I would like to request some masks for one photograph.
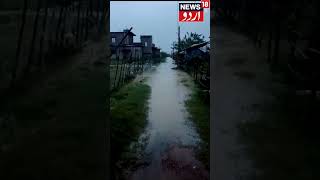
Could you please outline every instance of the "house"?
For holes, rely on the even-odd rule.
[[[184,54],[184,58],[186,62],[187,62],[191,61],[195,59],[208,60],[209,52],[206,51],[206,49],[204,49],[208,43],[209,42],[203,42],[205,43],[194,44],[191,46],[187,48],[182,51]]]
[[[141,59],[143,56],[143,49],[144,45],[143,47],[142,43],[134,42],[133,44],[133,48],[132,50],[135,58],[136,57],[137,59]]]
[[[134,51],[133,37],[136,36],[134,33],[130,32],[128,33],[129,30],[124,29],[123,32],[111,32],[111,48],[112,58],[120,57],[118,58],[121,59],[126,59],[131,57],[135,58],[135,54],[132,54],[137,51]],[[125,37],[126,33],[128,35]],[[120,44],[121,40],[123,42]],[[125,39],[122,38],[126,37],[125,38]],[[119,46],[118,48],[116,47]]]
[[[194,44],[186,48],[179,52],[177,52],[173,55],[174,59],[175,60],[177,65],[180,66],[187,65],[194,62],[198,60],[205,61],[209,61],[210,57],[210,55],[208,49],[210,47],[206,46],[210,43],[208,42],[203,42],[205,43]]]
[[[150,58],[152,57],[152,36],[150,35],[141,35],[140,38],[142,45],[144,45],[143,50],[143,57]]]
[[[150,35],[141,35],[140,38],[140,42],[134,42],[134,38],[135,34],[130,31],[126,29],[121,32],[111,32],[111,49],[112,57],[114,60],[117,56],[119,59],[138,59],[145,58],[160,57],[160,49],[156,47],[155,46],[152,42],[152,36]],[[126,33],[128,35],[125,37]],[[121,40],[123,42],[120,44]]]
[[[114,46],[118,45],[123,38],[129,30],[123,30],[123,32],[111,32],[111,46]],[[123,44],[124,44],[128,45],[133,44],[133,37],[137,35],[133,34],[135,33],[129,32],[127,36],[122,43]]]
[[[160,58],[160,48],[155,47],[155,44],[153,44],[152,49],[152,57],[155,58]]]

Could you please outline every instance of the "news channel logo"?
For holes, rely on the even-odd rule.
[[[185,2],[179,3],[179,10],[178,21],[181,22],[203,22],[204,20],[204,8],[210,8],[210,0],[202,0],[198,2]]]

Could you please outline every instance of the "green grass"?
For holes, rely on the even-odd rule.
[[[130,143],[137,140],[140,134],[144,128],[146,124],[147,120],[147,112],[148,108],[147,103],[151,91],[150,87],[142,82],[131,82],[123,87],[112,95],[110,100],[111,102],[111,107],[110,111],[111,119],[111,144],[112,164],[116,163],[120,159],[122,159],[121,155],[128,150]]]
[[[201,140],[202,138],[201,149],[199,155],[200,160],[203,162],[207,169],[209,169],[210,160],[209,155],[210,157],[210,144],[209,146],[210,140],[210,117],[209,102],[207,101],[209,96],[208,96],[197,87],[193,87],[193,92],[190,97],[186,102],[186,105],[187,109],[191,116],[191,119],[194,123],[196,127],[197,131],[200,135]]]

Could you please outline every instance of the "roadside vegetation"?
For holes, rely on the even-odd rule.
[[[117,162],[121,159],[126,159],[125,154],[129,149],[131,142],[137,141],[147,122],[148,103],[149,96],[151,92],[151,88],[142,81],[134,81],[124,86],[118,91],[111,95],[110,101],[111,105],[110,111],[111,119],[111,144],[112,164],[116,165]],[[117,167],[113,166],[115,173],[117,173]]]
[[[201,143],[201,147],[198,154],[199,155],[199,159],[203,162],[207,169],[209,169],[210,159],[210,107],[210,103],[208,98],[207,93],[202,90],[196,85],[191,85],[189,84],[193,82],[189,82],[185,79],[181,81],[185,86],[190,87],[191,87],[192,91],[192,93],[189,98],[189,99],[186,100],[186,105],[187,109],[191,116],[190,118],[193,122],[194,123],[202,141]]]
[[[210,149],[209,145],[210,139],[210,106],[208,86],[208,81],[202,81],[205,79],[204,77],[209,75],[209,60],[204,56],[197,56],[196,53],[192,53],[188,56],[194,56],[191,60],[183,62],[176,57],[175,62],[178,68],[189,74],[192,79],[182,79],[181,81],[185,86],[191,88],[192,92],[190,96],[186,101],[186,106],[187,110],[190,114],[190,118],[193,122],[199,135],[200,135],[201,141],[200,147],[197,154],[199,159],[205,166],[209,171],[210,157]],[[197,44],[205,42],[205,38],[203,35],[193,32],[189,33],[189,31],[181,40],[180,42],[173,42],[172,49],[178,52],[191,46]]]
[[[210,110],[209,85],[209,81],[204,81],[209,74],[209,59],[206,59],[206,56],[199,56],[191,52],[189,56],[193,56],[192,59],[184,62],[176,58],[175,61],[178,67],[184,71],[189,74],[192,79],[182,79],[181,81],[185,86],[191,88],[192,92],[190,96],[186,101],[186,106],[187,110],[190,114],[190,118],[193,122],[199,135],[200,135],[201,141],[200,147],[197,154],[200,161],[202,161],[206,168],[209,170],[210,158],[210,149],[209,145],[210,141]],[[186,34],[181,40],[179,45],[179,42],[173,42],[172,48],[178,52],[191,46],[197,44],[205,42],[205,38],[203,35],[192,32]]]

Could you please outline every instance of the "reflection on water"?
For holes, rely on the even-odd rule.
[[[189,115],[184,104],[191,92],[191,90],[182,83],[183,79],[190,78],[185,72],[171,69],[175,67],[171,58],[168,58],[166,62],[161,64],[151,71],[144,73],[144,76],[148,78],[146,82],[151,88],[151,95],[149,101],[148,124],[144,132],[140,138],[140,142],[146,143],[140,154],[144,155],[142,158],[146,165],[138,168],[133,172],[129,179],[145,180],[154,179],[207,179],[202,176],[189,174],[194,170],[199,174],[199,169],[195,169],[203,166],[195,159],[193,149],[199,143],[199,137],[194,128],[190,120],[188,120]],[[184,158],[179,160],[179,156]],[[179,175],[177,175],[177,170]]]
[[[177,143],[181,143],[184,145],[194,145],[198,139],[194,129],[187,125],[188,114],[184,105],[185,101],[191,92],[185,85],[181,82],[183,78],[189,78],[186,73],[171,69],[175,66],[170,59],[165,63],[160,64],[156,71],[150,74],[147,83],[152,88],[149,104],[149,112],[148,116],[149,124],[146,131],[150,134],[149,144],[146,151],[153,151],[151,152],[159,151],[169,144]]]

